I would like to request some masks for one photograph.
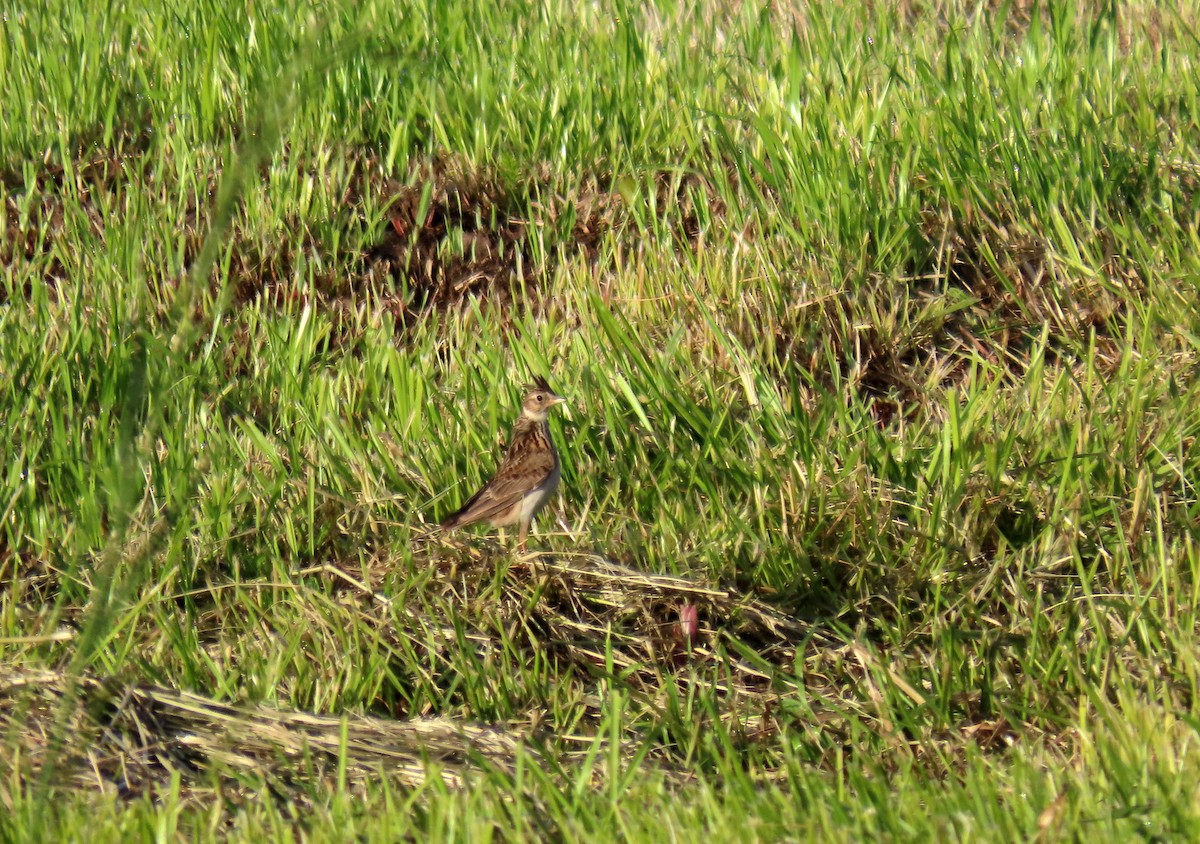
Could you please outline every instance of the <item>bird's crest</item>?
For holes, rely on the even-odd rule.
[[[545,391],[553,394],[554,392],[545,377],[539,375],[535,377],[531,383],[527,388],[527,392],[537,391],[538,390]]]

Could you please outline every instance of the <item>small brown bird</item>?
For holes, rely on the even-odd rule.
[[[515,424],[505,453],[493,477],[458,510],[444,519],[439,526],[445,531],[486,521],[496,528],[519,524],[518,545],[524,551],[529,527],[536,514],[549,500],[559,483],[561,475],[560,461],[551,437],[547,420],[549,409],[566,400],[553,392],[544,378],[539,377],[526,389],[521,414]]]

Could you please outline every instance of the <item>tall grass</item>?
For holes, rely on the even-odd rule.
[[[6,194],[0,215],[0,424],[7,433],[0,484],[0,700],[9,728],[4,837],[308,837],[815,838],[1185,838],[1196,821],[1197,387],[1197,11],[1140,4],[729,7],[709,3],[606,7],[349,3],[228,6],[197,1],[184,6],[59,3],[7,13],[0,42],[0,169]],[[563,558],[597,552],[645,573],[680,575],[763,599],[820,631],[785,669],[737,638],[720,640],[716,662],[769,668],[772,704],[723,690],[719,667],[668,661],[653,694],[613,659],[626,614],[590,673],[516,620],[559,598],[550,580],[513,591],[524,565],[481,535],[450,543],[430,526],[491,472],[522,381],[540,373],[571,398],[570,414],[552,424],[564,461],[564,495],[541,518],[535,544]],[[41,670],[194,691],[216,701],[396,719],[431,715],[528,729],[530,753],[511,770],[481,766],[470,789],[358,781],[299,767],[285,797],[268,775],[205,768],[131,795],[82,785],[70,730],[82,701],[67,693],[48,722],[18,687]],[[389,269],[371,257],[386,232],[403,230],[399,257]],[[54,724],[35,759],[24,723]]]

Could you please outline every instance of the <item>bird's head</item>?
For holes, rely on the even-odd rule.
[[[529,418],[540,421],[545,419],[550,408],[565,401],[565,399],[554,392],[543,377],[539,376],[526,389],[523,401],[523,415]]]

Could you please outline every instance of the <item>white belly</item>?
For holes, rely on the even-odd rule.
[[[533,519],[539,510],[543,508],[552,496],[560,482],[561,476],[560,466],[556,464],[552,472],[540,486],[523,498],[520,507],[519,522],[527,522]]]

